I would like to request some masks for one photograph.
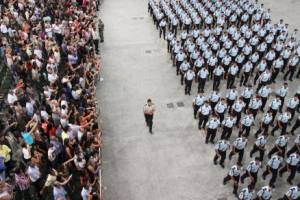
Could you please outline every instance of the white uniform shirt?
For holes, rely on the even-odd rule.
[[[212,117],[207,123],[207,125],[206,123],[207,128],[212,129],[217,129],[220,124],[220,123],[219,119],[218,119],[214,117]]]
[[[242,120],[241,123],[242,124],[247,127],[249,127],[253,124],[254,120],[253,116],[251,115],[245,115]]]
[[[298,199],[300,195],[299,194],[299,188],[296,186],[292,186],[294,187],[290,187],[286,193],[285,195],[293,200],[297,200]]]
[[[202,79],[206,79],[207,78],[209,73],[207,69],[205,68],[201,68],[197,75],[198,75],[198,77]]]
[[[261,166],[261,162],[258,162],[254,160],[251,160],[246,169],[248,172],[257,173]]]
[[[263,187],[258,191],[257,196],[262,197],[264,199],[270,199],[272,195],[272,191],[270,187],[269,186],[265,186]]]
[[[270,160],[269,160],[267,164],[269,164],[267,165],[273,169],[277,169],[279,168],[282,161],[283,161],[282,157],[281,157],[277,155],[273,155]]]
[[[211,106],[209,105],[205,105],[205,104],[201,106],[198,111],[200,113],[203,115],[209,115],[209,114],[211,110]]]
[[[247,143],[247,139],[241,138],[243,137],[240,137],[236,138],[236,139],[233,143],[233,147],[234,145],[237,149],[241,150],[244,149]]]
[[[229,149],[230,145],[230,143],[228,141],[224,140],[219,140],[215,146],[215,150],[226,151]]]

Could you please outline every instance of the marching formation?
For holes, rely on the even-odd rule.
[[[224,185],[229,181],[233,181],[233,193],[238,199],[245,200],[257,199],[262,200],[272,199],[272,192],[276,186],[277,175],[281,178],[283,174],[288,173],[287,181],[291,186],[281,199],[300,199],[300,185],[294,184],[293,181],[299,169],[300,153],[300,135],[296,131],[300,125],[299,104],[300,91],[289,91],[289,84],[300,77],[300,44],[296,39],[298,32],[297,28],[289,34],[289,25],[281,19],[279,23],[271,23],[271,11],[255,0],[243,0],[239,1],[231,0],[163,0],[157,1],[149,0],[148,9],[159,32],[159,36],[166,40],[167,46],[173,65],[176,69],[176,75],[180,75],[180,82],[184,87],[185,95],[191,95],[193,83],[197,83],[198,95],[193,99],[194,118],[199,120],[198,128],[206,132],[205,142],[214,144],[216,153],[213,162],[224,168],[227,154],[230,161],[236,156],[236,164],[230,167],[229,171],[223,180]],[[260,189],[254,195],[254,190],[258,179],[262,181],[268,178],[268,184]],[[252,161],[244,163],[244,153],[248,153]],[[253,137],[255,141],[252,147],[247,148],[247,143]],[[239,190],[239,186],[247,180],[248,186]],[[215,141],[218,134],[219,140]]]

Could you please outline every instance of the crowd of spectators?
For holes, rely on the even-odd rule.
[[[298,175],[300,156],[300,135],[296,133],[300,125],[299,106],[299,99],[300,91],[289,91],[289,83],[300,77],[300,44],[297,40],[298,30],[296,29],[289,33],[289,25],[281,19],[278,23],[271,23],[271,10],[266,8],[256,0],[179,0],[161,1],[149,0],[148,10],[152,17],[160,36],[167,40],[167,48],[177,75],[181,75],[180,83],[185,86],[184,91],[186,95],[191,95],[193,82],[198,83],[198,93],[193,102],[195,119],[199,119],[198,128],[204,131],[206,144],[210,143],[215,144],[215,156],[212,163],[225,169],[226,152],[230,150],[228,164],[234,159],[237,163],[230,167],[228,173],[223,180],[224,185],[231,180],[233,184],[233,193],[238,199],[245,200],[257,199],[262,200],[268,200],[272,198],[272,191],[281,185],[276,183],[278,174],[281,178],[284,173],[288,171],[287,183],[291,186],[281,199],[300,199],[300,185],[293,182]],[[249,152],[250,161],[243,167],[245,159],[244,152]],[[249,176],[248,185],[240,190],[239,188]],[[253,141],[251,149],[247,149],[247,143],[251,140]],[[259,188],[255,188],[258,181],[265,185]],[[265,180],[269,174],[273,174],[266,184]],[[280,130],[280,136],[273,138],[278,130]],[[258,151],[260,156],[251,158]],[[259,189],[255,196],[254,189]],[[238,153],[237,159],[232,158]],[[261,168],[265,169],[260,175]],[[214,140],[218,136],[218,143]]]
[[[103,41],[103,30],[104,26],[97,14],[100,1],[94,0],[0,0],[0,53],[1,63],[6,66],[13,76],[13,82],[6,98],[6,105],[1,112],[5,114],[1,120],[0,139],[0,200],[6,200],[15,199],[19,200],[38,199],[70,200],[81,199],[86,200],[101,199],[101,151],[102,141],[100,127],[98,123],[99,111],[96,98],[96,84],[98,80],[101,66],[99,43]]]

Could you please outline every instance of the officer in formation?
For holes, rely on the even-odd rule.
[[[214,158],[214,164],[219,163],[224,169],[227,149],[232,148],[228,158],[233,159],[234,155],[238,153],[237,166],[242,164],[243,156],[247,147],[243,143],[253,134],[256,139],[250,151],[250,157],[259,152],[258,156],[251,162],[262,164],[267,151],[269,160],[263,174],[265,178],[270,172],[272,176],[268,186],[263,187],[256,193],[256,199],[270,199],[277,178],[277,174],[281,175],[288,169],[289,173],[288,182],[292,182],[294,177],[292,169],[297,160],[300,150],[300,140],[297,136],[291,148],[287,151],[288,138],[287,133],[295,134],[300,124],[299,116],[288,132],[289,127],[299,108],[300,90],[291,98],[287,99],[289,91],[288,83],[284,82],[280,87],[272,89],[269,84],[279,82],[280,72],[284,77],[285,81],[293,81],[296,72],[296,79],[300,74],[299,66],[300,46],[295,37],[297,33],[296,29],[292,34],[288,34],[288,25],[281,20],[277,24],[272,24],[270,10],[254,1],[243,0],[238,2],[233,0],[225,1],[220,0],[212,1],[164,0],[157,1],[149,0],[149,11],[158,30],[163,19],[166,23],[166,32],[167,48],[176,70],[177,75],[181,74],[180,84],[185,84],[185,94],[190,94],[193,81],[198,82],[198,94],[193,101],[194,117],[199,119],[199,129],[205,129],[206,134],[205,143],[213,143],[218,134],[220,126],[220,139],[215,146],[216,154]],[[250,199],[254,196],[253,191],[256,181],[253,180],[257,172],[255,167],[248,167],[243,175],[243,180],[250,176],[251,180],[250,185],[242,190],[239,196],[240,199]],[[270,135],[274,136],[277,130],[282,131],[271,149],[266,148]],[[229,140],[236,125],[239,129],[238,138],[230,145]],[[223,80],[225,80],[227,90],[224,97],[218,93]],[[213,92],[209,95],[204,95],[207,85],[212,85]],[[286,196],[291,199],[295,193],[287,192]],[[237,83],[241,85],[241,90],[236,88]],[[270,97],[271,92],[275,92],[276,96]],[[274,124],[273,129],[269,132],[270,127]],[[238,191],[234,187],[236,196]],[[179,29],[182,30],[177,37]],[[286,153],[287,159],[283,161]],[[256,126],[256,132],[252,131]],[[212,84],[206,83],[211,80]],[[263,115],[258,115],[261,111]]]
[[[237,198],[238,196],[238,192],[237,194],[239,181],[240,180],[241,170],[242,168],[240,164],[236,164],[238,165],[233,165],[230,169],[226,177],[224,177],[223,182],[224,185],[227,184],[228,181],[232,180],[233,182],[233,193]]]
[[[241,177],[241,181],[242,185],[244,183],[244,179],[249,177],[251,181],[251,182],[248,187],[249,188],[254,188],[257,181],[257,176],[258,172],[261,167],[261,162],[259,158],[257,157],[255,157],[255,159],[251,161],[250,162],[247,167],[245,172]]]
[[[190,67],[197,75],[201,68],[207,68],[210,80],[214,80],[213,89],[217,88],[222,79],[227,79],[227,88],[231,88],[234,85],[236,77],[240,77],[240,85],[246,86],[255,71],[254,84],[255,86],[258,80],[257,90],[265,85],[276,82],[279,73],[283,73],[286,80],[292,81],[297,71],[296,78],[300,76],[299,63],[300,44],[296,40],[296,30],[291,34],[288,33],[288,25],[284,24],[283,20],[276,24],[272,24],[271,19],[265,16],[270,15],[270,11],[266,10],[263,6],[256,3],[245,0],[237,2],[232,0],[228,1],[222,1],[220,0],[213,2],[208,1],[202,2],[182,0],[177,1],[175,0],[168,1],[164,0],[160,0],[158,4],[155,0],[149,0],[149,11],[157,28],[168,42],[168,49],[171,53],[173,59],[181,49],[186,55],[185,59],[191,64]],[[206,87],[204,79],[199,84],[201,89]],[[183,29],[179,39],[176,37],[178,29]],[[204,71],[202,71],[202,77],[205,76]],[[170,36],[166,31],[172,32]]]

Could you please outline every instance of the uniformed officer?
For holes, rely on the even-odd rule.
[[[283,197],[283,198],[278,199],[280,200],[298,200],[300,196],[299,189],[299,184],[298,186],[294,186],[290,187]]]
[[[233,127],[234,126],[236,122],[236,118],[229,114],[222,122],[222,126],[223,130],[222,129],[221,139],[225,139],[229,140],[230,137],[232,133]]]
[[[229,67],[228,71],[227,84],[227,89],[231,89],[233,87],[235,80],[236,77],[238,72],[238,67],[236,63],[234,63]]]
[[[250,156],[252,159],[252,155],[258,151],[259,151],[259,160],[262,161],[263,161],[265,153],[265,146],[267,143],[267,136],[269,135],[262,135],[258,137],[255,142],[251,151],[250,152]]]
[[[251,98],[252,97],[254,92],[253,93],[252,85],[249,84],[248,86],[243,89],[241,95],[245,104],[244,112],[245,114],[248,109]]]
[[[160,34],[159,32],[160,36],[161,39],[162,34],[164,39],[166,38],[166,29],[167,23],[164,17],[160,22],[159,24],[160,30]]]
[[[240,81],[240,86],[246,86],[247,83],[250,75],[250,73],[253,67],[253,63],[252,65],[251,61],[248,61],[242,66],[243,74]]]
[[[184,76],[187,71],[188,71],[189,68],[190,70],[190,63],[186,60],[184,60],[184,61],[180,66],[181,81],[181,85],[183,85],[184,81]]]
[[[258,83],[257,91],[259,91],[259,89],[263,86],[265,86],[269,84],[271,79],[272,74],[271,73],[269,70],[270,69],[266,69],[262,74],[261,72],[261,76],[260,74],[258,81],[259,79],[259,85]]]
[[[228,108],[231,109],[233,104],[234,104],[235,101],[238,95],[238,93],[235,87],[236,86],[232,86],[234,87],[227,91],[229,92],[226,93],[226,97]]]
[[[245,115],[242,119],[240,125],[239,129],[240,128],[239,132],[238,134],[240,138],[243,133],[245,130],[245,134],[242,136],[248,137],[250,133],[251,127],[252,126],[254,122],[254,118],[252,114],[248,110]]]
[[[225,113],[227,108],[227,104],[225,99],[223,98],[221,98],[219,102],[215,105],[217,106],[214,106],[214,110],[217,115],[219,116],[220,120],[220,122],[223,122]]]
[[[241,181],[242,185],[244,183],[244,179],[250,177],[251,182],[248,187],[253,188],[254,188],[257,181],[257,176],[258,172],[261,167],[261,162],[259,157],[255,157],[255,159],[251,161],[250,162],[247,167],[245,172],[241,177]]]
[[[295,139],[294,142],[294,144],[287,153],[287,157],[288,156],[291,154],[296,152],[296,153],[300,154],[300,134],[298,134]]]
[[[220,120],[219,119],[216,115],[212,115],[212,116],[208,121],[206,125],[206,134],[205,143],[207,144],[209,140],[212,144],[214,144],[214,139],[216,135],[217,131],[217,130],[220,124]]]
[[[223,167],[221,168],[225,168],[224,163],[224,162],[226,158],[226,152],[230,147],[230,143],[226,140],[220,140],[216,143],[215,147],[215,151],[216,153],[213,160],[214,164],[217,165],[217,161],[220,156],[220,160],[219,164]]]
[[[236,126],[239,127],[240,120],[241,118],[243,108],[244,110],[245,105],[244,100],[243,102],[242,97],[239,97],[234,103],[232,107],[232,113],[235,118],[236,116]]]
[[[272,83],[276,83],[276,81],[275,81],[279,73],[282,69],[284,64],[284,62],[282,58],[282,56],[279,56],[273,63],[272,74],[271,81]]]
[[[287,109],[291,114],[291,119],[289,120],[293,120],[293,118],[295,114],[295,112],[299,105],[299,100],[297,96],[298,95],[294,95],[294,97],[290,98],[287,102]]]
[[[284,86],[282,86],[276,90],[276,96],[277,94],[280,98],[281,102],[280,110],[281,112],[284,104],[284,102],[285,98],[288,92],[288,83],[285,82],[283,85]]]
[[[175,58],[176,62],[176,73],[178,76],[180,68],[181,64],[185,61],[186,57],[186,56],[182,49],[176,54]]]
[[[238,137],[238,139],[237,137],[233,143],[232,148],[232,149],[229,155],[229,160],[231,160],[232,156],[236,154],[237,152],[238,154],[238,159],[237,163],[243,164],[242,163],[242,162],[244,154],[244,150],[247,144],[247,139],[242,137]]]
[[[209,101],[213,112],[215,112],[215,107],[219,101],[220,99],[220,97],[219,90],[213,90],[210,95],[209,97]]]
[[[285,134],[286,132],[287,127],[289,122],[291,118],[291,113],[287,111],[286,111],[282,113],[278,116],[278,118],[276,122],[276,126],[272,129],[271,134],[272,135],[274,136],[275,131],[279,129],[281,129],[281,135]]]
[[[198,95],[194,98],[193,103],[194,115],[194,119],[198,118],[197,117],[197,113],[199,109],[204,103],[204,102],[206,99],[206,97],[202,94],[204,93],[198,93]]]
[[[213,73],[218,61],[217,57],[213,54],[208,58],[207,65],[208,63],[208,69],[210,77],[211,81],[213,77],[213,75],[215,73]],[[205,55],[204,56],[205,58]]]
[[[178,21],[177,17],[173,17],[171,21],[172,27],[172,31],[171,29],[172,33],[174,33],[175,37],[177,34]]]
[[[185,42],[187,38],[188,34],[186,31],[187,30],[183,30],[180,35],[181,41],[181,43],[182,47]]]
[[[144,106],[143,110],[145,118],[146,123],[149,128],[149,131],[152,135],[153,118],[155,110],[155,108],[154,104],[153,104],[151,99],[148,99],[146,104]]]
[[[269,111],[273,112],[272,113],[272,118],[273,116],[272,121],[271,123],[273,123],[277,113],[278,112],[280,108],[282,103],[280,99],[280,96],[276,95],[276,98],[272,100],[270,104],[269,105]]]
[[[270,186],[274,188],[276,186],[274,185],[276,181],[279,168],[283,160],[282,155],[279,151],[277,154],[278,155],[273,155],[269,161],[268,161],[266,169],[262,175],[262,176],[265,181],[266,176],[270,173],[272,173],[272,176],[269,182],[269,186]]]
[[[190,94],[190,93],[192,85],[193,79],[194,81],[195,74],[193,70],[189,68],[187,72],[186,72],[184,76],[185,82],[185,94],[191,95]]]
[[[205,84],[209,74],[209,72],[207,68],[208,67],[202,67],[199,71],[197,75],[198,77],[198,92],[202,92],[202,93],[204,92]]]
[[[272,113],[273,112],[269,111],[265,113],[262,118],[260,122],[260,124],[259,128],[255,134],[255,137],[256,139],[261,132],[265,135],[268,134],[269,127],[271,123],[273,118]]]
[[[238,190],[238,186],[241,172],[241,168],[242,168],[240,164],[236,164],[238,165],[233,165],[230,169],[227,175],[223,180],[223,184],[225,185],[228,181],[232,180],[233,182],[233,194],[237,197],[238,197],[237,190]]]
[[[261,99],[262,104],[261,107],[261,111],[264,112],[264,108],[267,102],[269,96],[272,91],[272,90],[269,85],[266,85],[262,87],[258,90],[258,94]]]
[[[257,197],[253,200],[270,200],[272,197],[272,187],[270,186],[266,186],[262,187],[257,193]]]
[[[285,69],[288,64],[288,62],[292,52],[291,51],[288,47],[285,47],[283,51],[282,50],[281,55],[283,59],[284,64],[281,70],[281,72],[284,72]]]
[[[256,95],[252,97],[249,104],[249,110],[252,114],[254,119],[255,119],[257,114],[261,107],[262,103],[262,102],[259,96],[257,95]]]
[[[262,59],[258,64],[256,67],[256,72],[254,80],[254,85],[256,85],[256,83],[261,74],[266,70],[267,66],[266,60],[264,59]]]
[[[198,128],[200,129],[204,128],[209,118],[209,116],[211,112],[211,107],[208,102],[209,101],[205,101],[203,105],[199,108],[197,112],[198,112],[199,121]]]
[[[293,81],[293,76],[300,61],[299,56],[295,55],[293,57],[292,55],[292,59],[291,57],[288,63],[288,70],[285,74],[284,76],[284,80],[286,81],[289,74],[289,80],[292,81]]]
[[[240,192],[239,197],[238,195],[239,200],[252,200],[254,192],[253,193],[253,188],[249,187],[245,187],[247,188],[243,188]]]
[[[169,54],[171,51],[171,42],[174,38],[175,37],[173,33],[172,32],[168,32],[167,37],[166,35],[167,43],[167,48]]]
[[[220,83],[222,78],[223,78],[224,74],[224,70],[222,66],[220,65],[218,65],[213,71],[214,76],[213,81],[213,90],[218,90],[219,88]]]
[[[282,135],[280,136],[276,139],[274,147],[272,148],[268,154],[268,157],[271,158],[271,154],[272,155],[277,152],[280,152],[284,158],[288,142],[288,137],[286,135]]]
[[[293,185],[292,181],[294,178],[296,173],[297,167],[298,163],[299,165],[300,158],[299,154],[295,152],[289,155],[286,161],[286,163],[284,167],[280,169],[279,174],[280,177],[282,177],[282,174],[288,171],[290,172],[290,174],[288,178],[287,177],[287,182],[291,185]]]

